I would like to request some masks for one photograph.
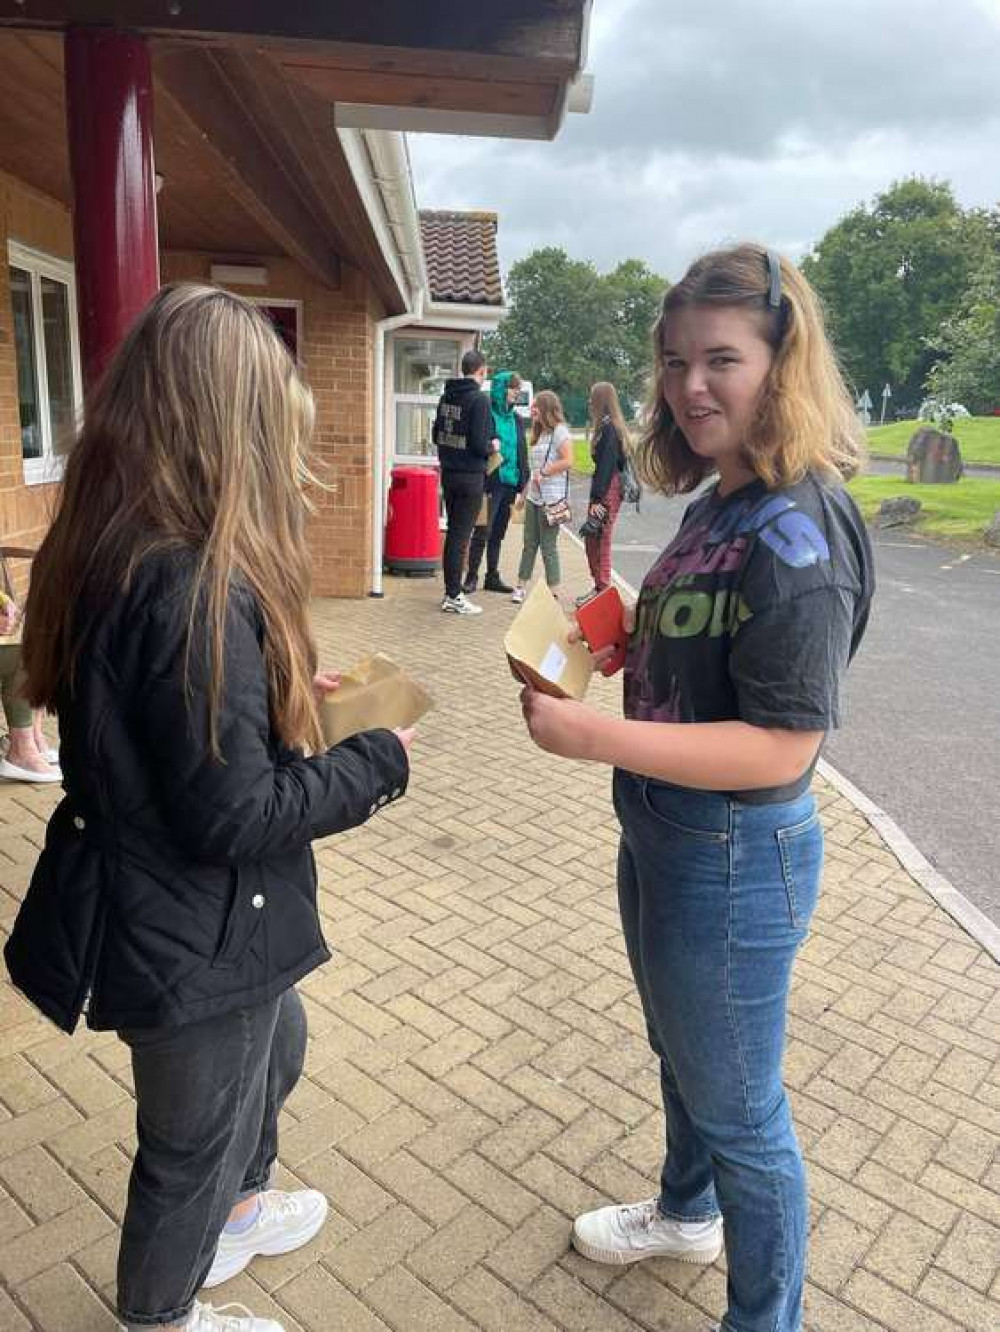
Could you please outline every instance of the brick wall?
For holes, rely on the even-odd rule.
[[[292,261],[280,258],[261,260],[268,270],[267,287],[233,288],[252,299],[301,300],[300,356],[304,376],[314,391],[317,415],[314,449],[315,470],[331,489],[311,494],[317,510],[308,524],[314,564],[314,588],[318,595],[357,597],[366,596],[371,584],[372,495],[372,386],[375,321],[382,315],[364,274],[344,263],[341,289],[336,292],[319,284]],[[169,252],[162,257],[162,280],[209,281],[212,255]]]
[[[300,354],[304,375],[314,390],[317,412],[314,457],[315,471],[331,488],[311,495],[316,508],[309,527],[314,563],[316,592],[320,595],[355,597],[365,596],[371,584],[372,486],[372,389],[374,322],[381,314],[364,274],[345,264],[342,286],[337,292],[321,286],[289,259],[268,258],[269,286],[244,290],[251,297],[302,301]],[[61,259],[72,259],[72,225],[69,209],[0,172],[0,379],[0,543],[38,545],[50,521],[57,487],[25,484],[23,475],[14,344],[6,248],[9,238]],[[163,280],[208,280],[212,255],[168,253],[161,257]],[[27,568],[21,564],[13,569],[23,589]]]
[[[31,189],[7,174],[0,172],[0,357],[0,544],[36,546],[41,541],[51,517],[57,487],[50,485],[25,485],[23,474],[14,341],[7,256],[8,240],[15,240],[60,259],[72,259],[72,225],[69,210],[56,201]],[[11,569],[23,591],[28,567],[19,560]]]

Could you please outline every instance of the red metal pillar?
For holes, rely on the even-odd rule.
[[[144,37],[111,29],[74,27],[65,37],[65,74],[81,348],[85,380],[89,385],[100,373],[131,322],[159,287],[159,271],[155,180],[152,138],[152,77],[149,50]]]

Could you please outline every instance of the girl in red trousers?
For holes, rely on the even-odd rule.
[[[594,468],[589,497],[588,518],[591,527],[600,523],[600,532],[585,535],[585,548],[593,583],[593,594],[609,586],[611,579],[611,548],[615,524],[622,500],[621,474],[630,444],[627,428],[615,388],[610,382],[594,383],[590,392],[591,452]]]

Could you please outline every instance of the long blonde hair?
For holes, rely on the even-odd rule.
[[[771,488],[793,484],[811,470],[847,478],[859,471],[866,453],[865,438],[829,341],[818,296],[793,263],[756,244],[745,244],[711,253],[695,262],[680,282],[666,291],[653,332],[654,375],[643,434],[637,452],[638,469],[653,486],[667,493],[691,491],[713,470],[713,463],[691,450],[664,397],[663,337],[666,320],[677,310],[698,306],[749,309],[758,316],[761,334],[773,349],[774,358],[758,400],[744,446],[744,461]],[[778,304],[771,305],[772,264],[777,266]]]
[[[553,431],[557,425],[566,421],[560,397],[553,390],[542,390],[534,396],[532,404],[536,409],[537,415],[533,418],[531,444],[536,445],[543,434]]]
[[[128,587],[140,563],[153,552],[189,551],[196,557],[188,626],[189,666],[193,632],[204,623],[211,651],[208,711],[212,751],[218,756],[218,718],[224,678],[226,608],[234,579],[250,585],[265,625],[264,656],[272,724],[285,744],[319,746],[322,737],[312,683],[317,657],[308,622],[311,570],[305,535],[307,452],[314,421],[313,402],[290,356],[264,315],[245,299],[205,285],[181,284],[161,288],[126,336],[88,402],[84,424],[70,452],[56,515],[35,561],[27,608],[24,650],[28,696],[33,705],[54,707],[63,688],[70,688],[87,627],[77,612],[83,601],[98,614]]]
[[[598,381],[591,387],[589,400],[590,420],[590,444],[592,454],[604,420],[609,418],[618,436],[622,450],[627,453],[631,453],[631,440],[617,392],[613,384],[606,381]]]

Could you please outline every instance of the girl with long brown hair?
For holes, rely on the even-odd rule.
[[[666,294],[654,331],[655,391],[640,452],[640,471],[663,492],[686,492],[715,477],[688,507],[679,532],[652,566],[634,609],[625,667],[624,718],[525,689],[522,702],[532,738],[547,751],[614,767],[614,803],[622,828],[618,865],[618,897],[625,941],[660,1075],[668,1148],[654,1197],[586,1212],[573,1225],[573,1244],[585,1257],[606,1264],[627,1264],[658,1256],[707,1265],[727,1249],[726,1331],[801,1332],[808,1215],[805,1176],[781,1074],[791,973],[819,894],[824,839],[809,783],[826,731],[841,722],[841,679],[864,633],[874,586],[871,549],[863,522],[843,484],[863,457],[862,437],[827,337],[818,300],[797,268],[763,246],[745,245],[705,256]]]
[[[629,434],[616,389],[610,382],[600,381],[592,386],[589,399],[590,423],[590,450],[594,468],[588,502],[588,520],[583,530],[585,550],[593,582],[592,595],[606,588],[611,583],[611,548],[614,529],[622,499],[622,474],[630,444]]]
[[[199,1332],[281,1332],[279,1325],[236,1307],[229,1314],[196,1300],[199,1289],[226,1281],[259,1254],[284,1253],[310,1240],[326,1219],[327,1201],[314,1190],[285,1193],[267,1189],[277,1150],[277,1114],[302,1070],[306,1016],[293,984],[329,958],[318,918],[312,840],[362,823],[407,786],[410,732],[367,731],[328,751],[321,740],[317,693],[336,682],[316,672],[316,652],[308,622],[310,572],[304,516],[313,402],[277,335],[251,303],[213,288],[181,285],[160,290],[123,342],[89,402],[84,425],[69,458],[56,517],[36,559],[27,607],[24,647],[28,699],[58,712],[65,791],[5,952],[12,979],[43,1012],[69,1032],[84,1011],[90,1028],[115,1030],[130,1049],[137,1105],[137,1148],[123,1224],[118,1269],[118,1310],[126,1329],[167,1327]]]
[[[522,554],[519,566],[517,584],[512,593],[514,603],[523,603],[539,550],[541,551],[546,582],[553,594],[558,594],[561,574],[558,546],[558,525],[548,522],[547,507],[568,498],[570,469],[572,464],[570,432],[566,424],[561,400],[554,391],[544,390],[535,395],[531,405],[531,434],[528,448],[530,480],[518,502],[524,505],[524,526]]]

